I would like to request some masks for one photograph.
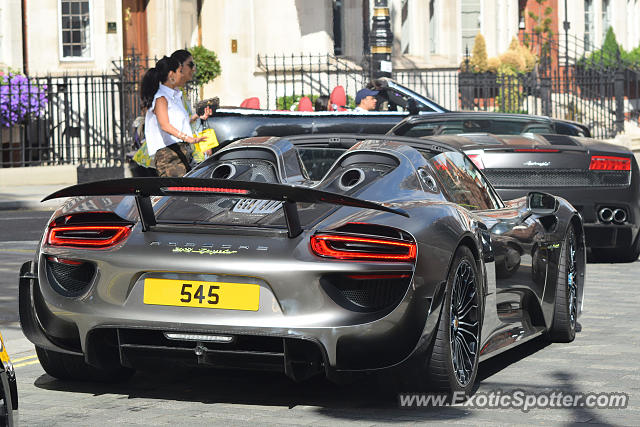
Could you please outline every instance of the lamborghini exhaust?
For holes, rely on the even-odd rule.
[[[613,220],[614,216],[614,214],[613,210],[607,207],[603,208],[601,208],[598,213],[599,220],[605,223],[609,223]]]
[[[624,209],[622,209],[618,208],[613,211],[613,221],[618,224],[621,224],[625,222],[627,218],[627,215]]]

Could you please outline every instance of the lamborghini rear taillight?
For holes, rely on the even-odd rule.
[[[599,170],[622,171],[631,171],[631,159],[625,157],[603,156],[592,156],[589,169],[592,170]]]
[[[47,245],[56,246],[86,248],[104,249],[109,248],[123,241],[129,236],[132,225],[57,225],[53,222],[49,228],[46,241]]]
[[[392,239],[375,238],[360,236],[354,236],[335,234],[318,234],[311,237],[311,248],[315,254],[324,257],[348,260],[394,261],[407,262],[415,262],[417,250],[415,242],[410,242]]]

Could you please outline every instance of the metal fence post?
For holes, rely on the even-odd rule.
[[[624,113],[624,94],[625,74],[624,69],[618,68],[615,73],[614,85],[615,107],[615,132],[616,134],[624,131],[624,122],[625,118]]]
[[[541,105],[542,115],[548,116],[552,116],[552,101],[551,97],[552,93],[552,82],[550,77],[546,77],[542,76],[544,77],[540,77],[540,91]]]
[[[462,71],[459,75],[460,106],[461,110],[474,110],[474,92],[476,85],[477,80],[474,74],[470,73],[462,73]]]

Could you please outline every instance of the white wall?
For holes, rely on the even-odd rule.
[[[21,0],[2,0],[0,3],[0,69],[7,67],[14,69],[22,69],[22,36],[21,13]]]
[[[101,0],[91,0],[91,17],[92,58],[85,60],[77,60],[69,61],[61,59],[59,51],[60,36],[58,0],[40,0],[27,2],[28,52],[28,58],[30,74],[77,72],[99,72],[112,69],[112,59],[122,58],[122,12],[120,2]],[[107,22],[117,22],[117,34],[107,34]]]
[[[147,23],[149,54],[152,57],[160,57],[171,54],[175,50],[197,45],[197,0],[149,0],[146,11],[147,15]],[[210,3],[210,1],[206,1],[203,3]],[[204,24],[203,28],[208,28]]]
[[[481,29],[486,42],[488,57],[494,57],[498,56],[506,51],[510,43],[512,38],[518,34],[518,2],[510,0],[482,0],[481,5]]]
[[[204,97],[219,96],[222,105],[239,105],[244,99],[265,93],[266,84],[262,74],[256,63],[257,54],[275,55],[307,53],[318,54],[333,53],[331,0],[271,0],[267,1],[255,0],[232,1],[228,0],[206,0],[202,8],[203,36],[203,46],[216,52],[221,63],[222,73],[213,83],[205,86]],[[237,40],[237,52],[233,53],[231,49],[232,40]],[[266,99],[261,99],[261,106],[265,105]]]

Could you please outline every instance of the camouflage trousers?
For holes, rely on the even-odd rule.
[[[192,159],[192,148],[190,144],[182,142],[166,147],[162,148],[155,153],[155,165],[159,177],[181,177],[191,170],[190,164]]]

